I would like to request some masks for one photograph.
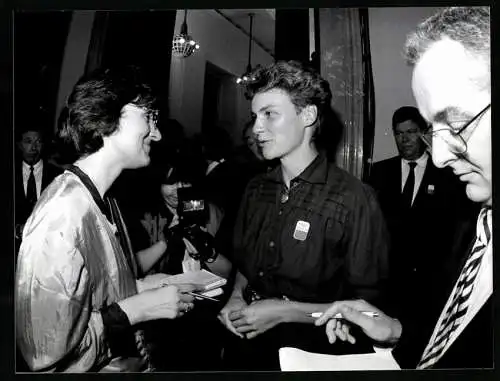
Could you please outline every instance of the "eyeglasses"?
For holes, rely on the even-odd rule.
[[[438,137],[445,142],[453,153],[461,155],[467,151],[467,144],[465,140],[461,134],[465,131],[465,129],[472,125],[472,123],[480,119],[484,114],[491,106],[491,103],[490,103],[469,121],[457,131],[454,131],[451,127],[449,128],[441,129],[433,131],[431,125],[426,132],[421,135],[421,138],[428,147],[432,150],[432,141],[434,136]],[[477,124],[473,127],[477,127],[478,123]]]

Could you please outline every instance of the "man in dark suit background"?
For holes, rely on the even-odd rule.
[[[464,184],[467,197],[475,203],[476,215],[469,218],[467,230],[473,225],[472,237],[468,245],[463,237],[456,253],[447,264],[449,271],[441,276],[447,280],[441,286],[422,292],[422,302],[415,301],[413,309],[415,320],[424,321],[430,330],[422,329],[422,324],[409,325],[398,317],[392,318],[376,307],[363,301],[338,301],[317,321],[317,325],[327,323],[327,333],[333,342],[336,337],[344,340],[353,338],[336,334],[345,331],[345,327],[338,327],[339,320],[333,318],[339,311],[342,315],[341,325],[347,322],[360,326],[369,337],[390,346],[396,345],[392,353],[402,368],[493,368],[493,279],[492,198],[491,78],[490,7],[449,7],[422,22],[406,40],[405,53],[408,62],[413,68],[412,89],[421,114],[433,126],[421,136],[431,151],[434,164],[439,168],[450,167],[457,178]],[[438,232],[444,227],[433,221],[438,212],[427,219]],[[360,311],[374,311],[380,313],[376,319],[364,316]],[[408,361],[417,346],[423,348],[413,362]],[[435,258],[429,258],[428,268],[435,267]],[[419,346],[423,337],[424,347]],[[456,207],[460,211],[468,209]],[[420,231],[416,236],[423,237]],[[426,224],[425,231],[430,231]]]
[[[411,324],[419,324],[421,329],[432,330],[437,315],[427,327],[423,327],[423,319],[414,319],[412,306],[435,288],[446,287],[442,283],[444,273],[452,270],[454,258],[452,249],[457,237],[455,233],[463,220],[470,220],[472,211],[477,215],[477,210],[471,201],[466,198],[464,187],[453,174],[450,168],[438,169],[433,163],[421,138],[428,126],[416,107],[404,106],[395,111],[392,118],[392,127],[399,155],[377,163],[373,166],[369,182],[375,189],[391,235],[390,276],[392,299],[394,303],[390,312],[399,318],[407,328]],[[461,236],[465,235],[471,240],[474,229],[465,230],[460,228]],[[414,346],[416,355],[420,354],[426,342],[422,341],[419,345]],[[435,300],[436,305],[441,307],[445,300]],[[439,313],[440,309],[436,307],[435,314]],[[427,334],[420,337],[427,338]]]
[[[392,119],[392,127],[399,155],[374,164],[369,182],[377,192],[380,204],[385,216],[391,236],[391,277],[396,300],[420,294],[422,285],[427,283],[429,263],[434,263],[434,267],[446,258],[446,252],[451,246],[454,226],[452,222],[456,220],[456,206],[470,205],[461,184],[454,177],[450,169],[437,169],[432,161],[420,136],[426,130],[427,124],[415,107],[405,106],[396,110]]]
[[[45,188],[60,172],[60,170],[43,159],[44,151],[44,135],[41,129],[35,126],[28,126],[18,133],[16,144],[20,154],[20,158],[15,162],[15,214],[16,236],[16,253],[19,246],[25,222],[31,213],[40,195]]]

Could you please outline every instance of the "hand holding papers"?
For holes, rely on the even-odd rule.
[[[282,371],[340,371],[363,370],[399,370],[400,368],[390,352],[379,352],[363,354],[345,355],[330,355],[307,352],[296,348],[284,347],[279,350],[280,367]]]
[[[223,292],[221,288],[223,286],[227,283],[227,280],[215,274],[203,269],[198,271],[190,271],[172,276],[167,278],[167,284],[171,285],[190,284],[195,285],[195,292],[199,298],[217,300],[212,298],[219,295]]]

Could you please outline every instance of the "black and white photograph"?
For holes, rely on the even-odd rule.
[[[439,6],[306,8],[93,10],[85,9],[12,10],[13,184],[13,294],[15,373],[124,373],[286,372],[492,370],[494,365],[493,269],[490,6]]]

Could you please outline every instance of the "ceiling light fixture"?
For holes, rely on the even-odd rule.
[[[249,13],[250,23],[249,33],[248,64],[245,73],[240,76],[236,81],[237,84],[245,84],[252,80],[256,80],[255,79],[252,75],[251,58],[252,36],[253,20],[254,15],[253,13]]]
[[[184,58],[189,56],[193,54],[197,50],[199,50],[200,46],[188,33],[187,20],[187,8],[184,12],[184,20],[181,26],[180,34],[175,35],[172,44],[172,53],[175,57],[179,57]]]

